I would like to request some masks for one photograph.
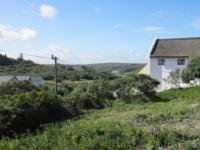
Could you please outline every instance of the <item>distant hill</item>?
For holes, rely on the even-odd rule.
[[[130,72],[138,72],[144,65],[145,64],[124,63],[98,63],[100,64],[79,65],[67,65],[59,64],[58,67],[59,80],[71,80],[78,81],[76,80],[86,79],[91,80],[101,78],[109,78],[107,79],[113,78],[113,75],[117,76],[121,76]],[[54,78],[55,70],[54,65],[37,64],[29,60],[23,60],[23,58],[16,59],[10,58],[5,55],[0,55],[0,75],[38,75],[43,77],[44,79],[49,80],[53,80]]]
[[[46,80],[53,80],[55,75],[55,69],[54,65],[37,64],[29,60],[17,59],[7,58],[9,57],[0,54],[0,76],[3,75],[36,75],[41,76]],[[84,79],[88,80],[92,80],[101,78],[110,79],[114,77],[111,74],[107,73],[98,72],[94,70],[90,69],[85,66],[81,65],[67,65],[59,64],[58,67],[58,80],[60,81],[65,80],[69,80],[76,81]]]
[[[96,70],[98,72],[103,72],[119,75],[125,74],[129,72],[137,72],[143,68],[145,64],[128,63],[127,63],[101,63],[97,64],[94,64],[84,65],[90,69]]]

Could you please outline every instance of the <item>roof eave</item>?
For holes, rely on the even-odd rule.
[[[189,58],[189,56],[152,56],[154,55],[150,56],[150,58]]]

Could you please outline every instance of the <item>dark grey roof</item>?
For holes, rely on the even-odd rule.
[[[196,37],[192,38],[183,38],[165,39],[159,39],[155,40],[155,42],[152,48],[150,55],[150,57],[187,57],[192,58],[198,56],[200,56],[200,37]]]

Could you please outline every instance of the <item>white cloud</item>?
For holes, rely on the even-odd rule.
[[[27,59],[33,60],[34,62],[44,64],[50,64],[54,63],[52,59],[51,60],[51,56],[52,54],[58,57],[59,59],[58,58],[58,63],[63,63],[63,64],[67,63],[71,63],[73,62],[74,54],[73,55],[72,50],[56,44],[51,44],[49,45],[45,48],[40,49],[36,51],[34,50],[29,49],[29,51],[27,52],[23,52],[26,53],[40,56],[42,57],[36,57],[26,56],[25,54],[24,58]]]
[[[146,32],[153,32],[157,33],[166,32],[166,29],[162,27],[154,26],[147,26],[149,27],[145,27],[143,30]]]
[[[49,5],[43,4],[40,6],[40,15],[44,18],[52,18],[53,17],[57,14],[58,10],[54,7]]]
[[[141,53],[137,51],[129,50],[129,51],[124,52],[126,51],[121,52],[119,51],[113,52],[115,51],[99,52],[93,52],[81,53],[76,56],[76,63],[84,64],[99,63],[113,63],[117,62],[126,63],[142,63],[147,62],[147,58],[148,58],[146,55]]]
[[[55,44],[51,44],[44,48],[36,50],[35,49],[37,48],[33,47],[28,47],[27,46],[26,51],[20,51],[12,50],[4,52],[5,51],[1,52],[0,50],[0,53],[6,53],[8,57],[9,56],[16,58],[18,58],[20,53],[24,53],[24,59],[29,59],[37,63],[44,64],[52,64],[55,62],[51,59],[51,55],[53,54],[59,58],[57,63],[68,64],[83,64],[100,63],[104,63],[108,62],[112,63],[116,62],[129,63],[142,63],[147,62],[148,54],[148,53],[143,52],[131,49],[132,50],[120,51],[103,51],[99,52],[91,51],[81,51],[83,52],[78,51]],[[34,57],[29,55],[25,55],[26,54],[32,54],[30,55],[42,56],[40,57]]]
[[[13,30],[11,27],[6,25],[1,25],[0,23],[0,39],[7,40],[13,40],[22,41],[34,39],[37,35],[37,32],[34,30],[27,28],[22,28],[18,31]]]
[[[24,58],[28,60],[32,60],[33,61],[40,64],[53,64],[54,62],[51,57],[52,54],[58,57],[58,63],[66,64],[69,63],[69,64],[74,62],[75,59],[78,62],[76,55],[74,54],[72,49],[66,48],[66,47],[55,44],[49,44],[48,46],[44,48],[40,48],[38,49],[32,45],[26,45],[21,49],[25,49],[25,51],[24,51],[13,49],[12,48],[8,50],[2,51],[0,49],[0,53],[4,54],[6,53],[8,57],[17,58],[19,57],[20,53],[24,54]]]
[[[102,12],[102,10],[100,8],[96,7],[95,6],[94,10],[97,14],[101,14]]]
[[[55,54],[59,56],[57,57],[62,57],[60,58],[64,59],[72,56],[72,50],[59,45],[52,44],[48,46],[48,50],[46,51],[51,52],[53,53],[51,54]]]

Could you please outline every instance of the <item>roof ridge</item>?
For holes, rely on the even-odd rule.
[[[182,37],[168,38],[156,38],[159,40],[183,40],[196,39],[200,39],[200,36],[196,37]]]

